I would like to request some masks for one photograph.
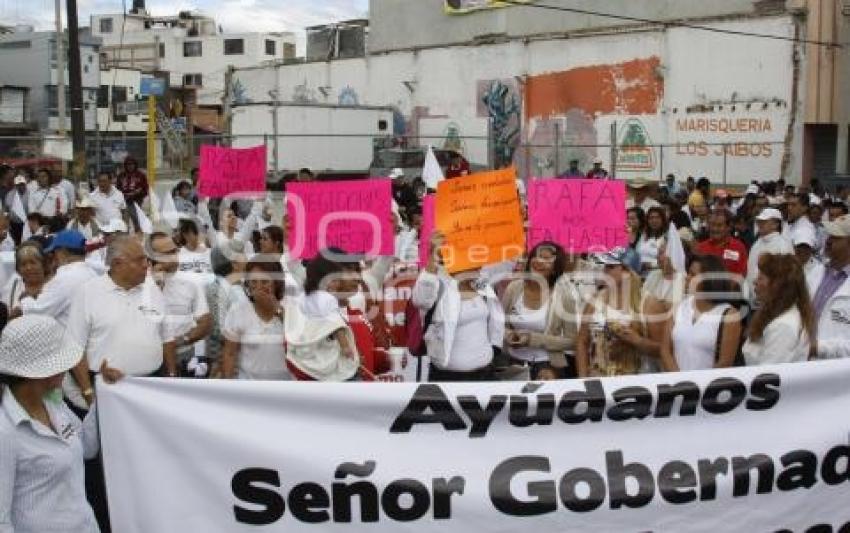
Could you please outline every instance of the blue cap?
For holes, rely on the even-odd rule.
[[[65,249],[74,252],[85,253],[86,245],[86,239],[83,234],[75,230],[63,230],[55,235],[50,243],[45,249],[45,253],[51,253],[58,249]]]

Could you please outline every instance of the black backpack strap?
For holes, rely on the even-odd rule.
[[[719,360],[723,337],[723,331],[727,314],[735,308],[730,307],[725,309],[722,315],[719,323],[714,356],[715,363],[717,363]]]
[[[422,330],[423,335],[426,333],[432,322],[434,314],[443,294],[444,290],[443,283],[440,279],[439,283],[437,299],[436,298],[435,302],[425,315],[423,319],[423,323]]]

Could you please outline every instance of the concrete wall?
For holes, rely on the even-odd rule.
[[[754,178],[799,180],[803,90],[796,91],[793,42],[739,37],[680,28],[663,31],[603,35],[565,40],[538,40],[471,47],[463,46],[374,55],[356,59],[238,71],[235,82],[244,100],[267,101],[267,91],[278,88],[283,101],[337,103],[353,95],[359,104],[396,107],[395,132],[415,137],[420,134],[434,135],[433,125],[441,120],[447,127],[442,139],[429,139],[422,144],[456,145],[459,138],[482,136],[487,121],[491,123],[493,163],[516,164],[524,176],[549,176],[565,170],[569,159],[579,159],[585,167],[597,156],[611,167],[611,123],[618,123],[617,144],[630,147],[621,151],[617,161],[620,177],[658,177],[671,171],[680,176],[708,176],[719,182],[725,175],[730,183],[745,183]],[[795,22],[789,15],[717,23],[730,30],[794,36]],[[465,151],[476,163],[487,163],[480,148],[469,141]],[[650,146],[667,143],[665,149]]]
[[[608,28],[629,25],[635,23],[616,19],[520,6],[485,10],[463,15],[446,15],[443,8],[445,0],[370,0],[370,33],[368,47],[371,53],[415,47],[425,47],[468,42],[479,36],[503,34],[509,37],[519,37],[531,35],[580,31],[596,28]],[[754,12],[757,4],[763,8],[784,7],[784,1],[728,0],[711,1],[699,0],[607,0],[603,2],[596,0],[546,0],[540,3],[552,6],[559,6],[654,20],[672,20],[721,16]]]

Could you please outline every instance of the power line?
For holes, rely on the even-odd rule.
[[[660,25],[666,27],[677,27],[724,34],[793,42],[833,48],[843,48],[842,44],[834,42],[811,40],[785,36],[733,30],[675,21],[666,21],[629,16],[583,9],[532,3],[520,0],[502,0],[506,3],[517,6],[595,16],[638,23]]]

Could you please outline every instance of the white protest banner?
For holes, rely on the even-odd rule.
[[[850,530],[850,447],[848,441],[850,402],[850,360],[778,366],[541,383],[366,384],[130,379],[111,387],[98,383],[98,405],[112,528],[123,533],[360,531],[381,532],[653,531],[664,532],[837,532]]]

